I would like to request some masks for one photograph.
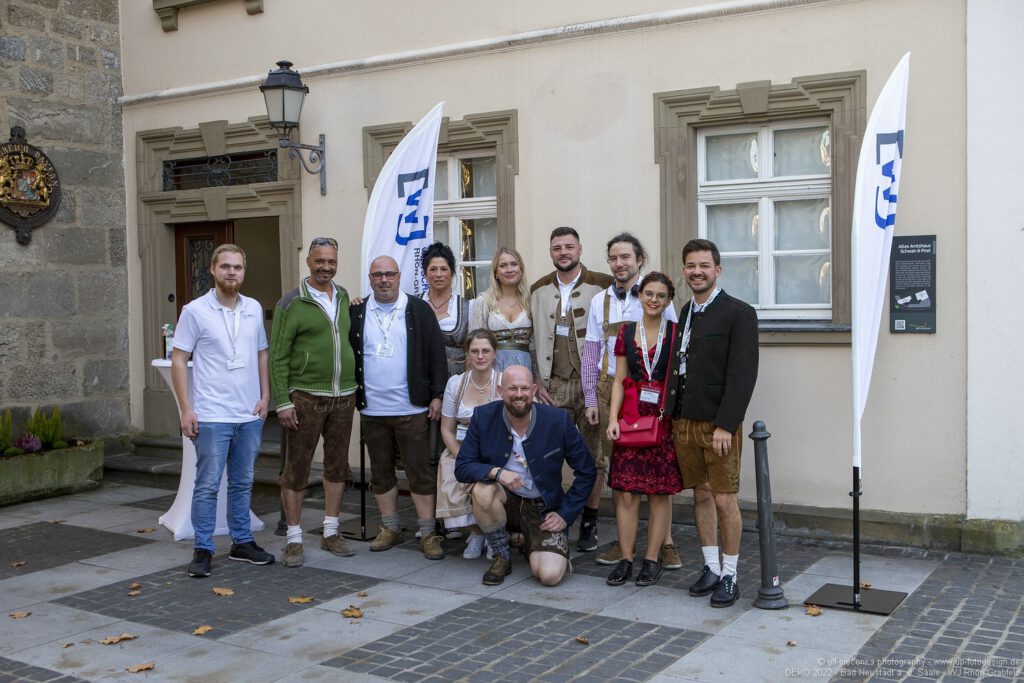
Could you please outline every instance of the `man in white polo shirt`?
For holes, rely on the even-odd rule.
[[[228,523],[232,544],[228,558],[260,565],[273,563],[275,557],[255,544],[250,527],[250,507],[254,463],[258,453],[270,396],[267,341],[260,302],[239,293],[245,275],[245,255],[241,248],[229,243],[215,248],[210,262],[215,288],[184,306],[175,331],[171,374],[178,399],[181,433],[194,441],[198,458],[191,514],[194,531],[194,552],[188,575],[199,578],[211,575],[218,490],[226,467],[228,478]],[[193,387],[189,393],[187,364],[191,353],[193,365]]]

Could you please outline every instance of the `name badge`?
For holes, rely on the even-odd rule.
[[[245,362],[244,358],[240,357],[233,358],[229,358],[227,361],[227,370],[234,370],[241,369],[245,367]]]
[[[392,357],[394,354],[394,348],[392,344],[388,342],[378,343],[375,354],[380,357]]]
[[[656,387],[649,387],[641,387],[639,400],[643,403],[658,404],[660,400],[660,395],[661,389]]]
[[[555,331],[557,336],[568,337],[569,335],[569,326],[565,324],[556,325]]]

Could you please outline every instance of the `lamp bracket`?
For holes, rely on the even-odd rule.
[[[325,144],[325,134],[319,134],[319,145],[315,146],[294,142],[286,135],[279,138],[279,146],[283,149],[288,149],[288,157],[299,161],[306,173],[320,176],[320,195],[326,195],[326,167]],[[308,151],[308,161],[302,154],[301,150]]]

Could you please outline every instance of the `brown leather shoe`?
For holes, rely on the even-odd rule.
[[[660,549],[659,557],[662,567],[666,570],[676,570],[682,568],[682,562],[673,544],[663,544]]]
[[[623,558],[624,560],[618,541],[614,541],[607,551],[598,556],[595,560],[598,564],[607,565],[617,565]]]
[[[323,538],[320,545],[321,549],[329,552],[335,555],[343,557],[349,557],[355,554],[347,542],[337,533],[328,537]]]
[[[482,581],[483,585],[494,586],[502,584],[505,577],[511,574],[511,564],[510,560],[499,555],[496,555],[488,569],[484,574]]]
[[[286,567],[294,568],[302,566],[304,561],[303,545],[300,543],[288,543],[284,548],[281,559],[281,563]]]
[[[370,546],[370,551],[375,552],[386,551],[403,541],[403,535],[401,531],[394,531],[388,528],[382,526],[378,535],[372,542]]]
[[[421,538],[419,545],[421,550],[426,558],[432,560],[443,560],[445,556],[442,544],[442,537],[435,533],[431,533]]]

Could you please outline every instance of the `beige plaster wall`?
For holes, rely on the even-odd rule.
[[[621,228],[635,231],[659,263],[659,180],[653,152],[653,93],[715,84],[727,90],[744,81],[788,82],[797,76],[865,69],[869,107],[902,53],[913,51],[907,142],[897,224],[898,234],[938,234],[939,334],[927,336],[889,336],[885,317],[864,431],[864,507],[899,511],[961,513],[965,511],[965,296],[958,284],[964,244],[964,8],[960,1],[905,0],[899,3],[866,0],[808,7],[560,43],[403,68],[306,80],[311,90],[303,115],[304,142],[327,133],[329,189],[321,198],[315,177],[303,176],[303,236],[329,234],[358,245],[367,196],[363,183],[362,127],[419,118],[439,100],[446,100],[446,115],[453,119],[484,111],[517,109],[519,118],[519,174],[516,180],[516,239],[532,278],[550,271],[546,237],[552,227],[567,223],[581,230],[586,264],[603,269],[602,241]],[[791,347],[762,349],[762,373],[748,419],[765,418],[770,430],[775,501],[847,508],[850,472],[849,347]],[[229,2],[182,12],[177,34],[142,33],[129,40],[151,39],[153,49],[126,58],[126,95],[184,83],[187,74],[202,73],[194,82],[249,76],[287,54],[301,67],[347,58],[355,48],[340,37],[334,49],[314,48],[295,38],[271,40],[263,28],[276,3],[267,1],[268,16],[251,18]],[[134,131],[218,119],[240,121],[264,111],[257,89],[126,108],[126,158],[134,159]],[[460,30],[450,35],[440,15],[423,34],[458,41],[540,25],[538,11],[512,10],[513,19],[459,17]],[[160,41],[177,41],[179,54],[200,53],[210,68],[170,70]],[[342,251],[338,281],[357,292],[358,248]],[[210,41],[197,18],[226,23],[227,40]],[[321,24],[341,23],[343,4],[324,6]],[[133,358],[133,399],[140,400],[142,358]],[[754,498],[753,468],[747,465],[742,486],[745,497]],[[360,54],[384,53],[393,47],[372,40]],[[232,31],[251,31],[239,56]],[[130,22],[150,21],[145,13],[131,8],[124,17]],[[134,198],[134,180],[129,173],[128,198]],[[608,11],[616,3],[592,3]]]

